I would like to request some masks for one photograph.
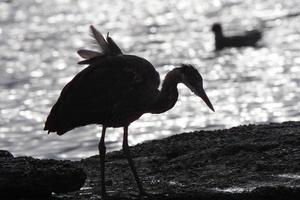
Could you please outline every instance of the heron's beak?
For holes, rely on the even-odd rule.
[[[211,103],[205,92],[203,88],[200,89],[195,92],[196,94],[197,95],[202,98],[202,99],[213,112],[215,112],[215,111],[212,104]]]

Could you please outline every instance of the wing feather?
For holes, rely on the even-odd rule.
[[[110,38],[109,33],[107,33],[107,37],[106,38],[108,45],[109,50],[111,55],[118,55],[122,54],[122,51],[121,50],[111,37]]]
[[[109,52],[109,48],[107,42],[101,33],[95,28],[94,27],[93,25],[90,25],[90,29],[92,36],[98,44],[101,52],[103,52],[103,54],[108,54]]]
[[[90,50],[86,50],[82,49],[83,50],[79,50],[77,51],[78,55],[79,55],[83,58],[85,59],[89,59],[99,56],[104,56],[104,54],[102,53]]]

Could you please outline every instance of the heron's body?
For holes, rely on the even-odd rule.
[[[160,82],[159,75],[151,64],[146,60],[137,56],[127,55],[117,55],[119,56],[109,57],[102,59],[98,62],[90,65],[79,73],[64,87],[58,100],[52,109],[46,123],[46,129],[52,132],[56,132],[60,135],[76,127],[83,126],[90,124],[101,124],[107,127],[123,127],[128,125],[137,119],[143,114],[149,111],[150,106],[156,99],[159,92],[158,87]]]
[[[146,113],[162,113],[172,108],[175,104],[178,98],[177,83],[183,83],[197,95],[202,98],[207,105],[214,111],[213,107],[205,93],[202,84],[202,78],[198,71],[191,65],[183,65],[170,71],[166,76],[163,82],[161,89],[159,91],[160,80],[159,75],[151,63],[143,58],[131,55],[124,55],[119,48],[108,35],[106,39],[91,25],[91,30],[100,48],[100,52],[85,50],[78,51],[79,55],[87,60],[79,62],[81,64],[89,64],[89,66],[77,74],[63,89],[57,101],[52,108],[45,124],[45,130],[61,135],[77,127],[84,126],[90,124],[100,124],[103,126],[101,138],[99,144],[102,196],[106,197],[104,170],[105,166],[104,162],[106,149],[104,140],[107,127],[124,127],[123,145],[123,149],[136,180],[140,193],[145,194],[143,187],[135,169],[128,145],[128,125]]]

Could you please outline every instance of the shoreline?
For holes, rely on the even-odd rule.
[[[283,195],[285,199],[295,199],[300,198],[300,122],[277,123],[254,125],[245,125],[221,130],[199,131],[184,133],[161,139],[149,141],[130,147],[135,164],[146,191],[155,199],[243,199],[279,199]],[[107,152],[106,161],[106,182],[108,193],[112,199],[137,199],[137,190],[134,179],[122,151]],[[87,178],[80,191],[54,195],[55,199],[99,199],[100,188],[99,181],[99,157],[96,155],[79,161],[71,161],[85,170]]]

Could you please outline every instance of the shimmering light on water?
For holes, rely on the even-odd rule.
[[[280,175],[277,176],[281,178],[296,179],[300,179],[300,175],[298,174],[282,174]]]
[[[222,192],[235,193],[241,193],[251,191],[255,189],[254,187],[247,188],[239,187],[231,187],[229,188],[223,188],[225,189],[216,188],[216,191]]]
[[[78,57],[75,52],[80,48],[91,46],[87,27],[92,23],[105,34],[108,30],[126,53],[135,54],[146,58],[154,64],[163,78],[167,72],[182,63],[194,63],[203,76],[205,89],[217,112],[212,113],[199,98],[195,96],[183,85],[178,85],[180,96],[175,107],[169,112],[159,115],[147,114],[131,125],[129,139],[131,144],[193,130],[222,128],[251,123],[277,122],[289,120],[300,120],[300,69],[299,44],[300,20],[298,16],[287,18],[281,16],[300,11],[300,6],[297,0],[284,1],[274,0],[261,1],[255,0],[243,1],[239,0],[225,1],[221,0],[205,1],[194,0],[188,1],[171,0],[167,1],[150,1],[134,0],[118,1],[112,0],[94,1],[65,0],[43,1],[37,0],[13,1],[9,3],[0,2],[0,128],[0,149],[6,149],[17,155],[31,155],[41,157],[70,158],[74,159],[96,154],[101,128],[94,125],[76,129],[60,137],[53,134],[47,135],[43,130],[43,124],[50,110],[64,85],[84,67],[77,66]],[[253,28],[262,28],[264,33],[263,48],[227,49],[217,54],[213,52],[213,37],[210,31],[211,23],[221,21],[227,34],[232,34]],[[109,150],[119,149],[122,141],[122,129],[109,129],[107,135],[107,146]]]

